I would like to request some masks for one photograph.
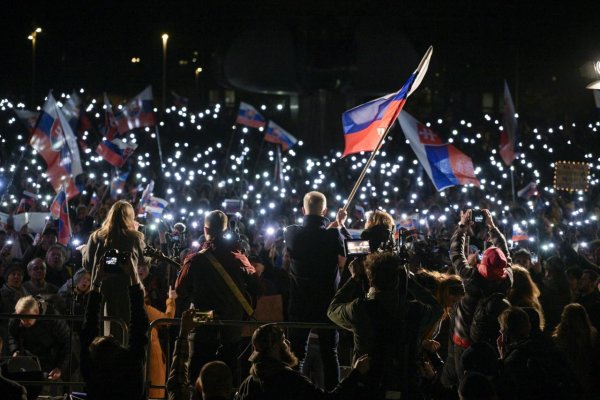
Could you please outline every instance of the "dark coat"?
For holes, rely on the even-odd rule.
[[[342,399],[349,398],[357,388],[360,374],[355,370],[330,393],[318,388],[305,376],[289,367],[280,361],[269,358],[263,358],[251,367],[250,375],[243,381],[235,398],[237,400],[297,400]]]
[[[297,321],[328,322],[326,315],[329,304],[335,293],[338,283],[338,256],[344,256],[343,239],[351,237],[345,229],[326,229],[328,222],[326,218],[312,215],[305,215],[303,225],[289,225],[284,232],[284,238],[290,257],[290,289],[289,316]]]
[[[353,332],[354,340],[354,360],[367,353],[371,359],[371,367],[366,379],[372,379],[375,389],[383,390],[378,383],[385,372],[384,365],[386,354],[398,349],[395,358],[406,360],[406,376],[399,383],[402,387],[403,397],[412,398],[416,396],[417,370],[417,356],[422,336],[428,328],[440,319],[444,310],[431,293],[416,283],[414,279],[409,279],[409,290],[416,300],[406,302],[403,307],[398,290],[369,293],[367,300],[360,295],[361,291],[358,283],[351,278],[337,292],[328,309],[328,317],[339,326]]]
[[[106,366],[93,365],[90,358],[89,346],[96,337],[100,335],[100,307],[102,300],[102,295],[96,291],[90,292],[88,305],[80,334],[81,350],[81,370],[87,385],[89,400],[103,400],[107,399],[118,400],[134,400],[145,399],[145,367],[149,342],[147,332],[149,322],[144,306],[143,292],[139,284],[129,287],[129,294],[131,310],[131,321],[129,325],[129,338],[128,347],[123,349],[114,361],[114,365]]]
[[[64,320],[37,320],[33,326],[29,327],[22,327],[19,320],[14,319],[9,322],[9,350],[11,355],[16,351],[23,353],[28,352],[38,357],[43,371],[48,372],[55,368],[61,368],[63,372],[67,371],[70,337],[70,332],[68,327]],[[39,301],[40,315],[51,315],[53,313],[45,302]]]

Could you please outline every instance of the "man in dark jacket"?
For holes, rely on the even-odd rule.
[[[582,305],[586,309],[591,323],[598,330],[600,330],[600,293],[597,284],[599,275],[596,271],[588,269],[583,271],[582,275],[578,283],[578,287],[579,295],[576,302]]]
[[[326,198],[322,193],[314,191],[306,194],[303,203],[304,220],[302,225],[292,225],[287,227],[284,233],[285,242],[290,258],[290,295],[288,313],[290,321],[324,323],[329,322],[326,315],[329,304],[335,293],[339,279],[340,257],[344,256],[343,238],[351,238],[344,226],[347,215],[343,209],[338,210],[335,222],[328,227],[328,221],[325,217],[327,211]],[[323,364],[325,389],[332,390],[339,382],[339,364],[337,354],[338,335],[336,330],[318,330],[320,352]],[[309,337],[309,329],[295,329],[290,332],[291,349],[300,361],[300,368],[305,358]]]
[[[581,397],[581,390],[575,374],[566,367],[567,361],[554,345],[541,332],[532,336],[532,328],[528,313],[518,307],[511,307],[502,312],[499,318],[501,333],[497,340],[497,344],[501,360],[501,365],[497,382],[497,389],[502,399],[525,399],[530,400],[541,399],[577,399]]]
[[[188,337],[195,327],[193,310],[187,310],[182,313],[179,335],[176,339],[172,362],[167,383],[168,396],[169,400],[191,400],[197,398],[201,395],[204,400],[229,400],[232,396],[232,376],[231,371],[227,365],[219,361],[210,362],[204,365],[200,372],[198,379],[191,385],[188,377],[189,359],[189,342]]]
[[[366,378],[366,398],[373,399],[396,398],[418,399],[417,355],[423,333],[441,317],[443,308],[431,294],[413,279],[406,280],[406,275],[399,258],[391,253],[376,253],[368,256],[365,262],[366,273],[370,287],[366,300],[362,295],[359,282],[362,274],[361,264],[356,260],[349,265],[351,277],[337,292],[328,309],[328,315],[331,320],[342,328],[353,331],[354,337],[354,361],[367,353],[371,359],[371,368]],[[415,299],[407,302],[406,286]]]
[[[67,371],[70,337],[69,329],[64,320],[40,320],[23,318],[19,320],[14,319],[9,322],[9,349],[11,355],[33,355],[38,357],[43,371],[48,372],[48,380],[59,380]],[[54,313],[45,301],[37,299],[32,296],[20,298],[15,307],[15,314],[49,315]]]
[[[369,368],[369,358],[365,355],[357,360],[350,375],[344,380],[330,393],[318,388],[306,377],[292,368],[297,364],[298,360],[290,349],[283,330],[275,324],[268,324],[262,326],[254,332],[252,339],[253,353],[250,358],[252,365],[249,376],[243,381],[236,396],[236,400],[265,400],[344,399],[351,398],[358,387],[360,375],[365,374]]]
[[[225,320],[242,320],[247,312],[226,281],[221,272],[226,274],[242,295],[259,294],[260,286],[257,274],[245,255],[238,248],[237,243],[224,238],[224,233],[227,228],[227,217],[223,212],[215,210],[205,216],[204,231],[207,239],[200,251],[186,258],[176,283],[178,298],[178,309],[183,310],[189,308],[192,303],[195,309],[202,311],[213,311],[215,318]],[[203,365],[216,359],[223,361],[235,372],[237,365],[237,352],[238,344],[241,339],[241,327],[230,326],[224,327],[206,327],[196,328],[192,335],[194,342],[190,367],[190,381],[195,381]]]
[[[129,326],[129,339],[128,346],[124,347],[112,337],[100,336],[100,309],[102,298],[100,291],[103,280],[110,274],[105,273],[103,262],[96,265],[84,321],[80,334],[81,350],[81,370],[87,386],[88,399],[93,400],[136,400],[148,398],[145,394],[145,368],[148,344],[148,338],[147,331],[149,323],[144,306],[143,292],[135,268],[133,261],[130,257],[123,267],[122,273],[126,275],[129,282],[129,294],[131,310],[131,320]]]
[[[460,222],[451,240],[450,255],[453,266],[463,282],[465,294],[452,310],[450,316],[453,329],[452,336],[452,341],[442,376],[442,383],[447,386],[453,386],[457,387],[463,373],[459,362],[463,351],[476,341],[494,341],[498,335],[497,315],[510,304],[502,302],[502,310],[495,306],[490,310],[490,314],[494,314],[490,319],[490,326],[484,327],[474,324],[474,316],[481,301],[496,293],[500,294],[505,296],[512,285],[512,277],[511,260],[506,240],[499,229],[495,227],[491,214],[487,209],[482,211],[492,244],[484,253],[481,263],[474,268],[469,265],[465,253],[468,230],[473,223],[471,219],[472,210],[467,210],[462,213]],[[497,329],[488,329],[492,327]]]

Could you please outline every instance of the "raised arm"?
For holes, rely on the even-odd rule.
[[[456,272],[462,279],[469,278],[474,274],[474,269],[469,266],[465,253],[465,248],[470,221],[471,209],[461,212],[460,222],[451,239],[450,252],[450,256],[452,264]]]

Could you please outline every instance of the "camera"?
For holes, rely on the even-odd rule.
[[[130,252],[121,252],[117,249],[110,249],[105,252],[103,258],[104,271],[108,273],[118,273],[122,271],[122,265],[126,263],[130,256]]]
[[[472,221],[476,224],[483,224],[485,220],[485,218],[482,210],[480,209],[473,209],[471,212],[471,217]]]
[[[355,256],[364,256],[370,254],[370,249],[369,240],[355,239],[347,239],[344,241],[345,251],[346,257]]]
[[[204,322],[212,321],[214,317],[214,312],[213,310],[209,311],[201,311],[194,309],[192,313],[192,318],[195,324],[200,324]]]

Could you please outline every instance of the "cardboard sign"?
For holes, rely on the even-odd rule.
[[[589,183],[589,164],[584,162],[557,161],[555,164],[554,187],[556,190],[569,191],[587,191]]]

